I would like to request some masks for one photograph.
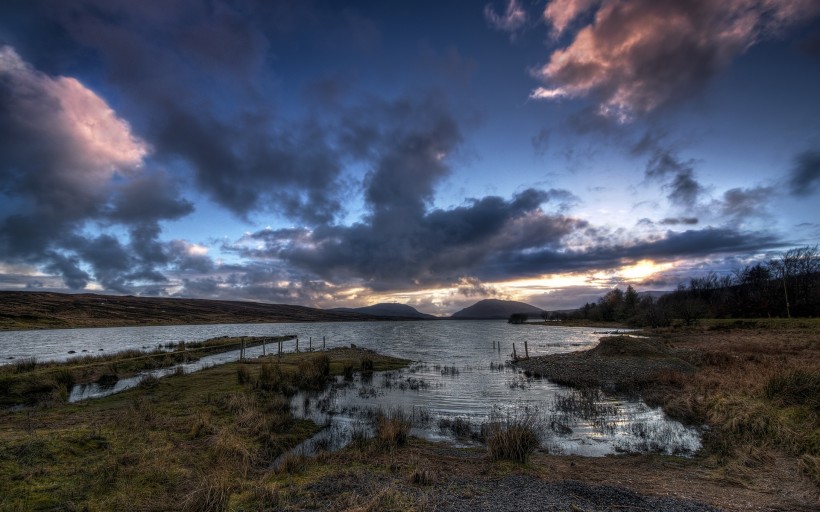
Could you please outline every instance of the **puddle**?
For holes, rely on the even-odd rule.
[[[375,373],[369,376],[356,375],[350,381],[338,377],[324,392],[300,392],[290,400],[295,417],[311,420],[325,428],[319,434],[291,451],[309,456],[321,450],[337,450],[347,445],[357,435],[373,436],[372,420],[381,412],[399,409],[412,421],[411,435],[433,441],[444,441],[459,446],[482,445],[482,425],[497,416],[517,418],[524,414],[532,421],[542,444],[550,453],[598,456],[629,452],[659,452],[678,455],[689,455],[700,449],[700,438],[697,431],[667,418],[659,408],[650,408],[641,402],[610,396],[596,390],[583,392],[555,385],[543,379],[529,378],[515,368],[494,363],[491,369],[416,364],[404,370]],[[476,378],[493,373],[496,385],[510,398],[502,402],[492,399],[495,390],[489,385],[480,394],[485,400],[477,400],[459,395],[457,390],[466,384],[475,386]]]

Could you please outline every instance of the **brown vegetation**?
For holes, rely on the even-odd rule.
[[[342,313],[292,305],[216,300],[97,295],[93,294],[66,294],[43,292],[0,291],[0,330],[42,329],[89,327],[240,323],[344,321],[362,321],[379,319],[373,316],[354,313]]]
[[[275,503],[277,492],[268,485],[273,461],[290,448],[308,438],[319,429],[315,424],[292,417],[288,397],[270,389],[263,374],[276,375],[295,388],[303,382],[300,372],[307,370],[313,375],[340,374],[343,367],[368,356],[376,370],[395,369],[407,362],[362,350],[340,349],[319,354],[301,353],[224,365],[189,374],[170,376],[116,395],[75,405],[52,403],[16,411],[0,410],[0,510],[224,510],[235,503]],[[295,457],[285,465],[287,477],[302,470],[303,464]],[[245,373],[243,384],[236,376]],[[244,510],[257,510],[259,506],[252,506]]]
[[[698,328],[668,329],[648,332],[654,339],[604,338],[598,348],[586,352],[548,356],[520,362],[522,366],[569,385],[580,386],[613,386],[616,390],[640,393],[649,404],[662,406],[668,415],[691,425],[705,425],[703,459],[712,461],[737,478],[748,478],[748,473],[777,459],[792,459],[796,478],[802,473],[820,488],[820,378],[820,324],[813,320],[754,321],[711,321]],[[668,365],[675,360],[685,366]],[[572,376],[564,377],[568,367]],[[639,360],[640,370],[634,363]],[[619,376],[613,383],[613,375]]]

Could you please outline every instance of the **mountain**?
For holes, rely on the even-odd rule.
[[[432,315],[422,313],[409,305],[394,303],[381,303],[373,305],[357,308],[334,308],[327,311],[363,314],[381,317],[412,318],[425,319],[435,319],[439,318]]]
[[[513,313],[520,313],[539,318],[543,310],[531,305],[522,302],[493,299],[486,299],[480,301],[473,305],[454,313],[450,318],[457,319],[508,319]]]
[[[66,294],[46,292],[0,291],[0,329],[7,330],[38,328],[105,327],[123,326],[277,322],[303,322],[373,320],[373,316],[356,313],[344,313],[293,305],[217,300],[97,295],[93,294]]]

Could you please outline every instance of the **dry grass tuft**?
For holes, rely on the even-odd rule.
[[[509,460],[521,463],[526,463],[530,456],[540,445],[538,434],[540,430],[540,421],[536,411],[526,406],[512,411],[503,412],[496,410],[492,413],[489,421],[482,425],[482,432],[485,438],[489,456],[491,460]]]
[[[218,474],[211,474],[202,476],[194,490],[185,496],[182,505],[182,510],[186,512],[221,512],[227,510],[231,495],[237,490],[237,486],[228,475],[222,473]]]
[[[410,418],[401,409],[394,409],[387,412],[380,412],[376,418],[375,431],[376,429],[375,440],[376,446],[382,450],[391,451],[406,444],[412,424]]]

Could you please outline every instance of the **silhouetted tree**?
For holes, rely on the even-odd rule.
[[[508,323],[515,324],[522,324],[526,322],[528,318],[529,317],[525,314],[521,313],[512,313],[508,319]]]

